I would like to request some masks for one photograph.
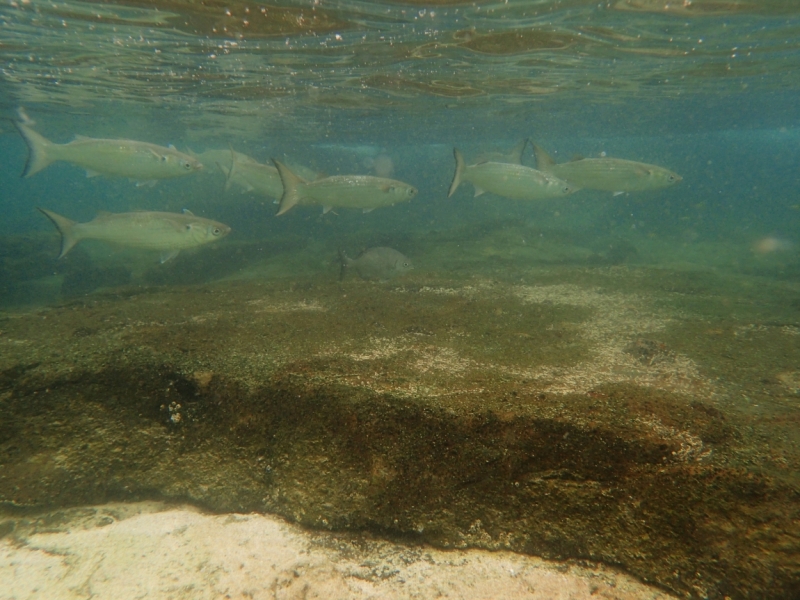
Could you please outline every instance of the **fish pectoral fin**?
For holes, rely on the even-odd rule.
[[[160,263],[163,264],[175,258],[179,254],[180,250],[171,250],[169,251],[165,251],[161,253],[160,258]]]
[[[184,208],[181,212],[186,215],[193,216],[194,216],[194,214],[191,210]]]
[[[485,190],[476,186],[475,185],[475,190],[474,197],[477,197],[485,193]]]
[[[74,141],[86,141],[94,139],[83,135],[75,134],[73,140]]]
[[[326,214],[331,211],[333,207],[331,206],[323,206],[322,213],[322,214]]]
[[[147,180],[145,181],[136,181],[135,185],[137,186],[135,187],[141,187],[145,186],[152,187],[156,186],[157,180]]]
[[[617,191],[613,192],[613,194],[614,197],[624,194],[624,191]]]
[[[374,207],[369,207],[371,208],[363,208],[363,213],[369,213],[373,211],[374,209]]]
[[[166,155],[157,152],[153,149],[152,148],[148,148],[149,151],[160,161],[166,161],[167,159]]]
[[[97,171],[89,169],[86,170],[86,176],[87,178],[91,178],[96,177],[101,175],[102,174]]]

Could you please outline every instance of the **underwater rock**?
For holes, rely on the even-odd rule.
[[[612,597],[617,600],[670,600],[676,597],[639,582],[613,568],[597,565],[556,563],[518,554],[472,550],[452,551],[382,541],[369,536],[312,532],[270,516],[252,514],[206,515],[190,507],[146,502],[85,507],[0,519],[0,575],[6,592],[17,598],[58,598],[66,600],[86,597],[78,590],[89,589],[99,598],[173,598],[176,587],[191,590],[191,598],[271,598],[290,600],[317,598],[394,600],[439,597],[445,589],[449,596],[469,600],[500,598],[507,600],[548,600],[568,594],[571,600],[589,600]]]
[[[657,341],[639,338],[625,348],[625,352],[635,357],[640,362],[645,365],[651,366],[656,364],[674,360],[674,354],[670,352],[665,344]]]
[[[481,278],[424,280],[407,287],[351,281],[224,282],[195,288],[130,290],[126,295],[101,295],[9,319],[0,325],[0,507],[8,511],[53,509],[112,501],[176,500],[219,512],[271,512],[308,527],[331,530],[367,531],[447,548],[505,550],[557,559],[585,559],[614,565],[683,596],[788,598],[800,585],[800,487],[790,467],[800,456],[782,426],[791,426],[795,399],[790,389],[774,385],[770,415],[736,407],[744,392],[756,398],[763,384],[750,388],[743,359],[786,337],[781,356],[798,351],[782,328],[748,328],[740,335],[713,333],[704,347],[707,320],[688,321],[679,308],[665,308],[662,271],[638,274],[636,292],[622,291],[618,272],[592,273],[592,286],[561,283],[522,285]],[[718,382],[732,352],[742,352],[736,367]]]

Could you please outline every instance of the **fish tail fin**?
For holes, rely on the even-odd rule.
[[[454,147],[454,155],[456,163],[456,168],[454,176],[448,192],[448,198],[453,195],[460,184],[466,165],[462,154]]]
[[[229,190],[233,181],[233,177],[236,170],[237,161],[235,152],[231,144],[229,144],[231,155],[231,166],[227,171],[223,170],[226,174],[225,191]],[[222,165],[219,165],[221,169],[222,169]]]
[[[226,178],[226,182],[225,189],[227,190],[229,186],[228,183],[229,176],[231,169],[230,169],[219,162],[216,162],[217,165],[222,172],[224,174]]]
[[[546,151],[531,140],[530,142],[534,152],[537,168],[542,171],[546,171],[551,170],[554,165],[556,164],[554,160]]]
[[[339,281],[343,280],[345,275],[346,269],[353,263],[353,259],[350,259],[346,254],[344,250],[340,248],[338,252],[340,260],[340,272]]]
[[[295,174],[281,162],[273,158],[272,161],[278,170],[283,186],[284,190],[280,200],[280,206],[276,216],[280,216],[288,211],[300,201],[300,195],[297,187],[307,182]]]
[[[76,222],[48,210],[37,207],[39,211],[43,213],[55,226],[61,235],[62,240],[61,251],[58,257],[59,259],[65,256],[69,251],[73,247],[82,239],[75,231]]]
[[[519,141],[510,152],[508,156],[509,162],[515,164],[522,164],[522,159],[525,148],[529,140],[526,138]]]
[[[29,148],[29,156],[22,177],[29,177],[45,168],[50,164],[56,160],[49,153],[55,145],[44,137],[32,129],[28,124],[21,122],[15,122],[16,126],[26,142]]]

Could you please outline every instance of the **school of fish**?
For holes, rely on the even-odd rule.
[[[296,206],[318,206],[325,214],[335,208],[358,209],[366,212],[412,200],[418,193],[417,188],[405,182],[381,176],[359,174],[327,176],[300,165],[289,165],[274,157],[268,165],[235,150],[208,150],[199,154],[135,140],[79,137],[65,144],[54,143],[33,129],[34,123],[21,111],[16,126],[29,148],[29,156],[22,177],[30,177],[56,161],[64,161],[86,170],[87,176],[123,177],[142,185],[153,185],[157,180],[187,176],[204,169],[204,163],[215,163],[225,176],[225,190],[233,186],[271,198],[279,205],[276,215],[281,216]],[[458,149],[454,148],[455,170],[447,196],[453,196],[463,181],[471,183],[477,196],[487,193],[515,200],[534,201],[567,196],[583,189],[606,191],[615,194],[662,189],[681,182],[681,176],[661,166],[611,157],[581,158],[559,164],[540,146],[526,138],[509,152],[485,154],[469,164]],[[226,236],[232,230],[227,225],[196,216],[190,212],[174,213],[148,211],[121,213],[102,213],[90,222],[78,223],[44,208],[38,208],[55,226],[63,238],[59,259],[83,239],[94,239],[129,247],[159,251],[162,263],[173,258],[182,250],[214,242]],[[379,247],[366,250],[355,261],[340,250],[342,275],[349,267],[365,279],[386,279],[412,268],[410,260],[395,249]],[[537,168],[522,165],[523,152],[529,142],[532,146]],[[381,170],[388,175],[392,170],[385,167]]]

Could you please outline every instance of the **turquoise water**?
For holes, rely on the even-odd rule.
[[[606,562],[686,597],[784,597],[797,583],[800,370],[800,3],[796,0],[514,0],[491,2],[272,0],[268,3],[122,0],[100,2],[5,0],[0,5],[0,349],[0,508],[12,510],[158,497],[224,510],[272,511],[312,527],[360,528],[447,546],[457,539],[486,548]],[[668,168],[683,179],[671,187],[616,194],[596,189],[540,200],[513,200],[491,192],[476,197],[467,181],[448,199],[457,148],[473,163],[530,139],[563,164],[575,158],[614,157]],[[413,185],[419,192],[409,201],[371,211],[298,205],[279,217],[277,199],[225,183],[232,149],[268,166],[274,158],[321,175],[383,175]],[[26,120],[36,132],[61,145],[79,136],[146,142],[200,155],[203,170],[146,186],[121,177],[87,177],[84,169],[63,160],[23,178],[31,151],[14,124]],[[230,235],[161,263],[159,251],[84,240],[59,261],[59,234],[37,206],[84,223],[105,212],[183,211],[230,226]],[[416,266],[392,283],[339,280],[339,255],[378,246],[399,250]],[[415,518],[423,499],[460,498],[462,489],[475,490],[475,509],[453,508],[454,521],[422,532]],[[551,485],[589,493],[576,505],[558,504],[536,491]],[[481,444],[505,458],[506,445],[518,452],[519,471],[485,460]],[[455,427],[450,441],[423,427],[428,411]],[[373,439],[385,445],[348,471],[353,448]],[[393,418],[386,407],[407,401],[418,412],[398,413],[396,439],[381,428]],[[452,439],[466,447],[462,464],[447,457]],[[480,536],[495,511],[499,516],[489,544]],[[533,536],[501,546],[499,532]],[[452,466],[451,484],[426,476]],[[596,520],[585,527],[571,518],[580,511]],[[185,454],[196,451],[197,467],[180,466]],[[521,164],[538,167],[528,143]],[[409,506],[406,521],[392,513],[394,504]],[[98,430],[105,446],[81,441]],[[598,431],[625,443],[605,447]]]
[[[264,163],[281,156],[328,174],[369,174],[373,157],[387,155],[396,177],[421,190],[413,202],[365,215],[342,211],[322,222],[313,208],[300,208],[276,221],[270,200],[223,189],[224,177],[213,163],[200,175],[159,182],[158,186],[137,188],[125,179],[86,178],[80,168],[60,162],[28,179],[20,179],[28,152],[11,121],[4,122],[0,136],[3,194],[0,232],[5,236],[50,231],[51,226],[33,207],[40,205],[83,222],[100,211],[188,209],[234,227],[228,243],[282,233],[329,235],[367,228],[397,231],[447,228],[465,223],[524,218],[546,220],[557,210],[561,226],[588,226],[602,233],[622,228],[681,238],[735,237],[746,245],[771,234],[793,245],[800,222],[797,159],[800,149],[798,10],[794,2],[683,2],[622,0],[614,2],[282,2],[269,5],[173,2],[153,7],[147,2],[7,2],[0,9],[3,35],[0,107],[10,120],[22,105],[40,133],[62,144],[77,135],[141,140],[198,151],[232,146]],[[529,204],[500,199],[472,200],[468,185],[451,202],[444,199],[454,170],[453,145],[474,156],[489,150],[505,150],[529,136],[563,161],[575,155],[617,157],[663,165],[684,176],[673,188],[619,196],[586,190],[565,199]],[[528,148],[523,164],[535,165]]]

